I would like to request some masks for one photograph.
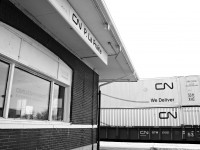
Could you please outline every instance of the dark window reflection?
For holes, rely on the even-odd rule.
[[[3,115],[3,109],[5,98],[6,87],[7,79],[8,75],[9,65],[0,61],[0,117],[4,116]]]
[[[63,116],[64,100],[65,88],[61,86],[55,85],[54,88],[54,94],[52,106],[52,120],[63,120]]]
[[[10,105],[9,110],[9,118],[31,119],[38,120],[47,120],[48,118],[48,106],[49,100],[50,82],[28,73],[17,68],[15,68],[12,88]]]

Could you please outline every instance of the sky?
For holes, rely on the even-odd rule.
[[[123,43],[133,65],[140,79],[149,78],[172,77],[177,76],[200,75],[200,0],[104,0]]]

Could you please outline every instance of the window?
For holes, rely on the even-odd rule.
[[[54,93],[52,107],[52,120],[59,120],[59,121],[63,120],[64,103],[65,88],[61,86],[55,84],[54,87]]]
[[[9,63],[11,61],[4,58],[6,62],[0,60],[0,117],[9,118],[19,119],[24,120],[38,120],[42,121],[42,120],[70,122],[70,108],[71,90],[70,85],[66,84],[66,83],[59,80],[51,77],[44,74],[39,74],[36,70],[22,69],[19,64]]]
[[[4,116],[3,115],[3,108],[5,99],[6,87],[8,73],[9,67],[9,65],[0,61],[0,117]]]
[[[13,84],[12,86],[10,104],[8,117],[11,118],[27,119],[40,120],[48,120],[48,109],[50,94],[50,82],[41,78],[26,72],[15,67],[14,72]]]

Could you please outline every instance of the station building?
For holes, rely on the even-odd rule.
[[[100,100],[98,99],[99,87],[99,82],[109,83],[115,81],[138,81],[137,75],[111,18],[104,2],[100,0],[0,0],[0,149],[34,150],[39,149],[53,150],[82,149],[87,150],[98,149],[98,111]]]

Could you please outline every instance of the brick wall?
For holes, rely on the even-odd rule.
[[[0,150],[6,150],[4,149],[12,150],[10,149],[19,150],[68,150],[84,146],[90,145],[92,144],[94,139],[92,139],[91,134],[96,132],[91,130],[93,129],[7,129],[5,130],[0,130]]]

